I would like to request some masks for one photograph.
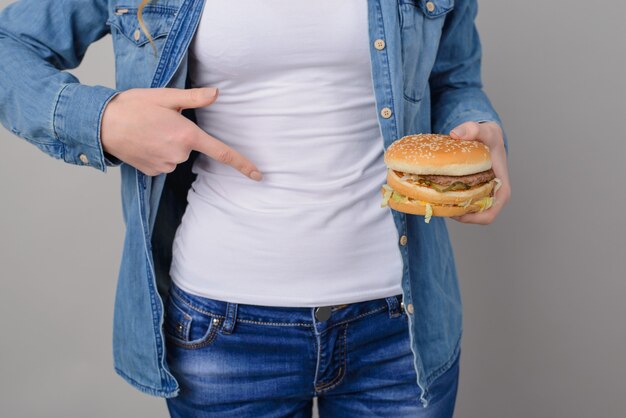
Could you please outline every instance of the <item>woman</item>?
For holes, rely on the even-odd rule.
[[[0,13],[0,117],[4,126],[53,157],[106,172],[107,167],[120,166],[126,234],[115,301],[113,347],[116,372],[140,391],[165,398],[172,417],[239,416],[310,416],[312,399],[317,396],[320,416],[452,416],[458,379],[461,329],[461,306],[453,255],[444,220],[400,213],[380,206],[380,186],[385,182],[384,149],[401,136],[418,132],[449,132],[457,140],[479,140],[491,147],[494,173],[503,181],[492,209],[455,218],[462,223],[492,223],[510,196],[505,143],[498,116],[480,86],[480,45],[474,24],[476,0],[423,0],[330,2],[181,0],[79,1],[18,0]],[[115,51],[116,88],[84,85],[64,70],[79,65],[89,44],[111,32]]]

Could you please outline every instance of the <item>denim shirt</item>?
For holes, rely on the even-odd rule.
[[[204,0],[160,0],[147,5],[142,16],[156,44],[158,55],[140,28],[136,14],[140,0],[18,0],[0,11],[0,121],[4,127],[51,156],[70,164],[89,166],[104,172],[111,166],[121,169],[121,198],[126,229],[115,297],[113,337],[114,368],[119,375],[139,390],[158,397],[175,397],[180,387],[165,363],[163,325],[163,301],[168,287],[173,238],[187,204],[186,194],[195,177],[190,168],[198,152],[193,150],[188,161],[179,164],[173,172],[149,176],[103,151],[100,140],[100,127],[104,107],[118,92],[132,88],[164,87],[189,88],[187,51],[202,12]],[[477,11],[477,0],[367,0],[372,80],[384,149],[404,135],[422,132],[448,133],[454,126],[467,121],[501,121],[483,91],[480,76],[481,48],[474,22]],[[462,331],[462,309],[453,253],[444,218],[433,217],[428,225],[420,215],[404,214],[391,209],[400,240],[397,244],[404,262],[402,285],[404,304],[408,306],[410,339],[422,404],[428,406],[430,384],[448,369],[459,354]],[[84,85],[66,70],[78,67],[89,45],[108,34],[112,36],[115,58],[116,88]],[[195,122],[193,110],[187,109],[182,114]]]

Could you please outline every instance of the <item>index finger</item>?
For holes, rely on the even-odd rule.
[[[217,161],[231,166],[253,180],[259,181],[263,178],[257,167],[249,160],[240,153],[196,126],[191,141],[191,148],[200,152],[208,156]]]

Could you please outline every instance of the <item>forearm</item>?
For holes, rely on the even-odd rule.
[[[36,146],[49,155],[71,164],[88,165],[103,171],[117,162],[107,159],[102,149],[99,136],[102,112],[106,104],[117,90],[102,86],[83,86],[76,77],[63,69],[73,68],[80,63],[88,45],[106,34],[106,7],[78,1],[70,1],[66,8],[53,12],[54,2],[21,0],[8,6],[0,12],[0,96],[0,121],[5,128]],[[78,16],[72,6],[78,8],[87,6],[95,8]],[[25,13],[29,16],[30,25],[23,25]],[[100,26],[88,27],[99,18],[101,19]]]
[[[455,9],[447,16],[443,29],[438,55],[429,80],[431,93],[432,113],[432,124],[433,132],[447,133],[456,126],[469,121],[492,121],[498,123],[503,129],[501,120],[483,89],[480,73],[481,69],[481,44],[474,21],[477,13],[477,0],[456,0]],[[503,142],[508,153],[508,144],[505,134]]]

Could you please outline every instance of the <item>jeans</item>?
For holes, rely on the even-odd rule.
[[[172,282],[165,303],[164,331],[166,336],[167,364],[181,386],[178,397],[165,399],[170,415],[175,418],[225,417],[312,417],[313,398],[317,397],[320,417],[452,417],[456,397],[459,369],[459,357],[447,372],[437,378],[431,389],[429,405],[424,409],[419,400],[421,392],[417,384],[409,338],[407,315],[401,305],[401,295],[324,308],[274,307],[231,303],[197,296],[184,291]]]

